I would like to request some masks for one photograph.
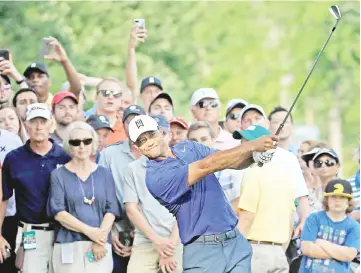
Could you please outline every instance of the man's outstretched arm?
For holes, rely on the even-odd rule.
[[[216,152],[205,158],[201,160],[191,163],[188,167],[188,186],[193,185],[203,177],[207,175],[221,170],[228,169],[243,169],[253,162],[252,153],[255,152],[264,152],[268,150],[275,149],[277,145],[279,138],[278,136],[264,136],[264,137],[251,141],[247,142],[236,147],[232,149],[221,151]]]

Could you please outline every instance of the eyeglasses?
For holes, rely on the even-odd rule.
[[[72,146],[77,147],[81,145],[82,142],[85,146],[91,145],[89,144],[91,144],[93,140],[92,138],[89,138],[85,139],[72,139],[67,142]]]
[[[328,167],[332,167],[336,165],[336,160],[332,159],[330,160],[324,160],[326,161],[319,160],[315,161],[314,166],[316,168],[321,168],[323,164],[323,163]]]
[[[202,108],[206,108],[210,106],[213,108],[217,108],[220,105],[218,101],[214,100],[215,101],[200,101],[196,104],[199,108],[204,109]]]
[[[241,118],[241,114],[236,114],[232,113],[227,116],[232,120],[237,120]]]
[[[110,97],[108,96],[113,95],[114,98],[120,98],[122,96],[122,92],[119,92],[111,90],[99,90],[98,93],[100,92],[104,97]]]
[[[11,88],[11,85],[9,84],[3,84],[1,85],[0,83],[0,89],[2,89],[6,90]]]

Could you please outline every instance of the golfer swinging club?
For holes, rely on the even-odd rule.
[[[275,136],[265,136],[253,141],[248,142],[232,149],[223,151],[216,151],[195,142],[187,141],[178,144],[170,148],[165,143],[162,130],[154,119],[148,116],[141,115],[134,118],[129,125],[129,139],[134,142],[144,156],[148,157],[146,176],[146,185],[151,194],[176,217],[179,229],[181,241],[184,246],[183,259],[183,271],[193,273],[203,272],[216,273],[230,272],[235,273],[251,273],[251,263],[252,249],[246,238],[238,231],[237,224],[238,220],[227,200],[217,179],[213,173],[225,169],[244,169],[254,162],[266,163],[270,161],[279,138]],[[163,252],[167,252],[166,245]]]

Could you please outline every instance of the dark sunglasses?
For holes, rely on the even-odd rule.
[[[199,101],[196,105],[200,108],[208,108],[206,107],[211,106],[213,108],[217,108],[219,106],[219,102],[217,101]]]
[[[228,115],[228,119],[229,118],[232,120],[237,120],[241,118],[241,114],[236,114],[232,113]]]
[[[93,140],[92,138],[89,138],[85,139],[71,139],[67,142],[72,146],[76,146],[75,147],[82,145],[80,144],[82,143],[86,146],[90,145],[91,144]]]
[[[99,90],[98,93],[100,92],[104,97],[110,97],[108,96],[113,95],[114,98],[120,98],[122,96],[122,92],[119,92],[111,90]]]
[[[336,161],[332,159],[330,160],[324,160],[326,161],[319,160],[315,161],[314,166],[316,168],[321,168],[323,164],[323,163],[328,167],[332,167],[336,165]]]

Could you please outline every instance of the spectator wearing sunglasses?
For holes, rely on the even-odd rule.
[[[123,181],[122,177],[124,168],[130,163],[136,160],[140,157],[140,153],[137,147],[131,143],[128,139],[108,146],[101,151],[100,156],[99,165],[110,169],[114,179],[115,183],[117,200],[125,212],[123,204],[124,197],[123,194]],[[115,222],[112,232],[112,243],[113,249],[114,273],[122,272],[126,272],[126,270],[131,252],[131,245],[126,243],[122,238],[130,237],[134,228],[127,217],[125,217],[120,221]],[[144,109],[137,105],[132,105],[124,110],[123,119],[123,124],[125,132],[128,136],[128,129],[130,121],[139,115],[144,115],[145,113]]]
[[[160,93],[150,104],[149,109],[148,111],[150,115],[161,115],[165,117],[168,121],[169,122],[174,116],[174,108],[172,99],[169,94],[165,93]]]
[[[115,218],[120,216],[120,208],[116,199],[114,181],[111,172],[107,169],[98,165],[91,161],[91,156],[96,154],[98,143],[97,133],[90,125],[84,122],[74,122],[68,127],[66,136],[63,143],[65,151],[72,157],[71,161],[53,171],[51,175],[50,192],[47,205],[48,216],[55,219],[59,223],[55,230],[55,243],[52,258],[55,273],[75,273],[84,272],[95,273],[100,272],[111,273],[113,268],[111,249],[111,239],[110,232]]]
[[[309,196],[311,208],[315,211],[318,211],[322,209],[323,192],[328,182],[333,179],[337,178],[340,165],[339,159],[335,151],[331,149],[327,148],[316,148],[309,152],[305,153],[302,157],[307,165],[318,178],[319,182],[319,185],[312,189],[309,189],[310,194]]]
[[[14,195],[16,196],[16,203],[17,211],[16,215],[19,220],[19,224],[16,242],[16,249],[24,247],[32,250],[25,250],[22,268],[23,272],[34,272],[45,273],[52,272],[52,261],[51,256],[53,247],[54,227],[46,212],[46,205],[49,193],[50,179],[51,172],[59,166],[65,164],[70,161],[70,156],[58,145],[49,140],[49,135],[52,125],[51,111],[45,103],[36,103],[28,106],[27,117],[25,124],[30,139],[26,143],[25,145],[8,153],[4,161],[2,169],[2,178],[3,200],[1,204],[0,223],[4,220],[5,211],[9,199]],[[29,241],[36,240],[36,248],[30,244],[25,244],[21,245],[23,233],[27,232]],[[0,249],[2,253],[5,253],[6,240],[0,236]]]
[[[77,120],[78,116],[78,100],[76,96],[72,93],[67,91],[62,91],[58,93],[53,97],[52,106],[52,111],[55,121],[56,125],[56,129],[54,131],[50,136],[54,141],[56,143],[61,146],[63,145],[63,140],[67,133],[67,129],[69,125]]]
[[[241,128],[241,115],[240,115],[244,107],[248,105],[249,104],[245,101],[241,99],[233,99],[228,103],[227,107],[225,120],[224,125],[224,129],[228,131],[228,132],[232,134],[236,130],[240,130]]]
[[[240,144],[239,142],[233,139],[231,134],[220,127],[218,123],[221,113],[221,105],[218,94],[214,89],[210,88],[201,88],[194,92],[191,98],[190,102],[191,106],[190,108],[192,113],[195,120],[198,121],[208,122],[212,127],[215,137],[216,141],[215,148],[221,150],[230,149]]]
[[[113,130],[109,135],[107,140],[107,144],[110,145],[120,141],[124,141],[127,137],[123,125],[122,120],[117,114],[117,112],[121,106],[122,101],[121,98],[124,91],[127,87],[123,86],[123,84],[118,80],[114,78],[108,78],[101,81],[97,86],[97,99],[96,97],[97,105],[97,110],[96,114],[103,115],[107,117]]]

